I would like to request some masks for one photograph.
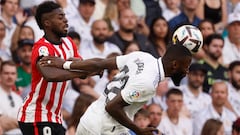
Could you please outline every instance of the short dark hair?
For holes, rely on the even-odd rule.
[[[165,54],[162,58],[163,61],[169,61],[182,59],[184,57],[192,57],[192,53],[189,51],[191,50],[189,50],[181,44],[179,43],[175,43],[177,44],[172,45],[174,44],[171,44],[168,46]]]
[[[238,60],[231,62],[229,66],[228,70],[231,71],[237,66],[240,66],[240,61]]]
[[[81,37],[80,36],[77,32],[73,31],[69,31],[71,32],[68,32],[68,36],[72,38],[73,39],[77,39],[81,41]]]
[[[148,110],[141,108],[142,109],[138,110],[136,114],[134,115],[134,119],[135,119],[139,116],[144,116],[145,118],[149,118],[150,114],[148,111]]]
[[[62,7],[58,4],[52,1],[48,1],[41,3],[37,8],[35,18],[40,29],[43,29],[42,18],[43,15],[47,13],[49,13],[58,8],[60,8]]]
[[[3,67],[6,65],[15,66],[16,68],[16,63],[15,62],[11,60],[6,60],[8,61],[2,61],[2,63],[0,65],[1,65],[0,68],[0,73],[2,73]]]
[[[4,5],[5,4],[7,0],[0,0],[0,5]],[[18,0],[18,5],[20,1],[21,0]]]
[[[172,95],[178,95],[183,96],[183,94],[181,90],[177,88],[170,88],[168,92],[166,94],[166,98],[168,98]]]
[[[214,31],[215,31],[215,29],[214,25],[212,21],[208,19],[205,19],[201,20],[198,26],[199,29],[202,30],[200,29],[202,24],[207,22],[210,23]]]
[[[219,39],[223,41],[224,43],[224,41],[223,37],[219,34],[213,33],[215,34],[212,34],[206,37],[206,39],[204,41],[204,45],[210,46],[208,45],[213,41],[211,40],[218,39]]]

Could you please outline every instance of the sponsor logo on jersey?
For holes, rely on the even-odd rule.
[[[133,99],[138,99],[140,96],[140,92],[138,91],[134,91],[130,93],[130,98]]]
[[[39,52],[39,56],[48,56],[49,55],[48,48],[45,46],[41,46],[38,50]]]

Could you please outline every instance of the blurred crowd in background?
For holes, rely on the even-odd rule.
[[[186,24],[190,24],[197,27],[201,30],[204,40],[202,49],[193,56],[192,66],[190,66],[188,75],[183,79],[179,87],[174,86],[170,78],[160,83],[157,89],[156,96],[151,100],[135,115],[134,122],[141,127],[152,126],[157,128],[166,135],[207,135],[240,135],[240,119],[236,119],[240,116],[240,0],[54,0],[61,5],[66,15],[68,22],[68,34],[77,46],[80,54],[83,59],[95,58],[107,58],[130,53],[134,51],[142,51],[150,53],[157,58],[163,56],[169,43],[173,32],[180,26]],[[31,89],[31,52],[34,42],[38,41],[43,35],[43,31],[38,26],[34,16],[36,8],[43,0],[1,0],[0,5],[0,75],[0,134],[13,135],[18,135],[17,113],[19,108]],[[99,97],[104,90],[107,84],[118,72],[118,70],[107,70],[101,79],[97,76],[90,77],[84,80],[77,78],[71,80],[71,85],[68,89],[64,98],[62,112],[67,135],[74,135],[79,119],[90,104]],[[135,134],[130,131],[131,135]]]

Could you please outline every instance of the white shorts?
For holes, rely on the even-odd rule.
[[[93,134],[81,125],[81,123],[79,123],[77,127],[77,130],[75,135],[95,135]]]
[[[95,134],[91,133],[91,132],[82,126],[80,122],[77,128],[76,134],[74,135],[97,135]],[[128,132],[121,132],[117,133],[114,133],[114,135],[130,135],[130,133]],[[106,134],[102,134],[100,132],[98,135],[104,135]]]

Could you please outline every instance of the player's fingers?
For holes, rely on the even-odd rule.
[[[45,56],[40,59],[42,61],[53,60],[59,57],[51,56]]]

